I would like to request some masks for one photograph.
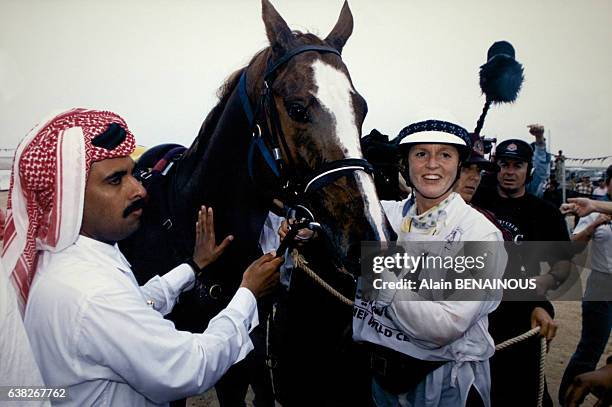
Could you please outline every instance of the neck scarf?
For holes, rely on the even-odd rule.
[[[453,192],[445,199],[422,214],[417,215],[417,206],[415,202],[410,208],[402,223],[401,230],[406,233],[408,232],[429,235],[434,235],[438,225],[446,220],[447,216],[446,208],[456,193]]]

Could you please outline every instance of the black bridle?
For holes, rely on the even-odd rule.
[[[279,117],[271,88],[280,68],[295,56],[304,52],[312,51],[320,53],[331,53],[341,57],[340,51],[326,46],[306,45],[293,49],[274,62],[270,60],[263,79],[263,91],[254,113],[246,90],[247,68],[243,72],[239,81],[238,90],[243,109],[248,120],[252,133],[252,137],[248,152],[248,170],[250,178],[255,182],[254,163],[255,156],[258,151],[267,166],[280,182],[281,188],[279,197],[287,207],[305,207],[307,196],[345,176],[357,171],[363,171],[369,174],[373,174],[373,166],[363,158],[349,158],[326,162],[307,174],[301,175],[289,151],[286,139],[279,122]],[[315,221],[311,211],[302,211],[310,214],[310,221]]]

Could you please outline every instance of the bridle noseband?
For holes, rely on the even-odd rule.
[[[238,92],[242,106],[252,131],[252,137],[248,151],[247,165],[250,178],[255,182],[254,163],[255,156],[258,151],[267,166],[279,181],[281,186],[280,199],[288,206],[304,206],[308,195],[334,182],[338,179],[356,171],[363,171],[369,174],[373,174],[373,166],[363,158],[349,158],[325,162],[321,166],[302,176],[291,156],[286,140],[279,122],[279,118],[272,92],[271,86],[277,75],[279,69],[295,56],[304,52],[312,51],[320,53],[331,53],[341,57],[340,52],[334,48],[326,46],[306,45],[291,50],[276,61],[269,61],[264,77],[263,92],[254,112],[247,94],[246,84],[247,76],[247,68],[242,72],[238,86]],[[260,113],[263,117],[258,121]],[[283,158],[282,149],[286,153]]]

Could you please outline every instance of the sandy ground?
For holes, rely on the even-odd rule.
[[[554,303],[557,315],[556,319],[559,327],[557,336],[552,343],[546,361],[546,374],[551,395],[556,401],[557,390],[564,370],[570,357],[574,350],[579,339],[581,326],[581,311],[580,302],[574,301],[559,301]],[[193,407],[214,407],[219,406],[213,389],[203,395],[188,399],[188,406]],[[612,354],[612,341],[609,341],[605,352],[600,361],[600,366],[604,363],[605,357]],[[5,210],[6,206],[7,194],[6,190],[0,193],[0,209]],[[586,406],[592,406],[595,399],[590,396],[584,404]],[[247,400],[247,405],[251,406],[252,394],[250,391]]]

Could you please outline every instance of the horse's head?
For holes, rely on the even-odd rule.
[[[340,56],[341,51],[353,30],[353,18],[347,2],[343,7],[338,21],[324,41],[312,34],[292,32],[268,0],[262,0],[263,19],[271,48],[260,54],[247,69],[250,96],[255,107],[260,103],[259,114],[265,136],[267,147],[277,147],[283,158],[284,164],[282,181],[297,184],[298,197],[294,203],[303,203],[313,214],[316,221],[322,224],[324,234],[331,241],[336,262],[352,272],[357,272],[360,242],[364,240],[387,241],[393,234],[384,215],[376,193],[372,176],[367,171],[367,164],[363,160],[360,144],[362,126],[367,110],[367,103],[354,87],[348,70]],[[269,94],[259,99],[266,89],[262,76],[269,87]]]

